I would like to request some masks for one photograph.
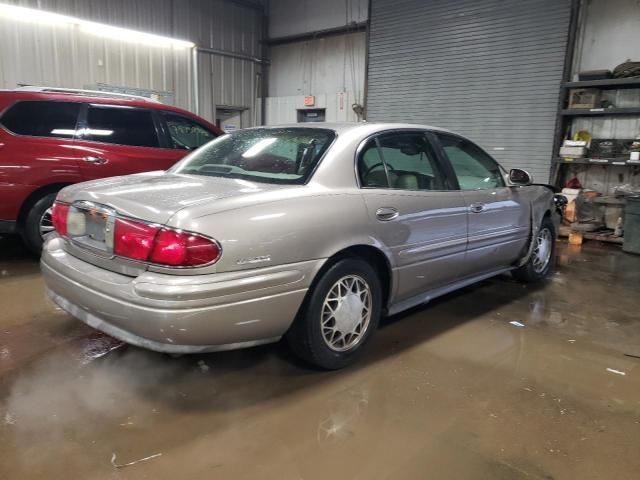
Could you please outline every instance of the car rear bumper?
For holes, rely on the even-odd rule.
[[[136,278],[109,271],[74,257],[65,251],[63,239],[52,233],[45,243],[41,259],[41,267],[49,296],[62,308],[75,317],[95,328],[128,343],[152,350],[171,353],[193,353],[233,349],[277,341],[291,325],[313,278],[322,264],[321,260],[234,272],[200,275],[170,275],[146,272]]]

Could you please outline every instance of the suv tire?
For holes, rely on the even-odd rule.
[[[46,213],[52,206],[56,198],[57,192],[53,192],[45,195],[36,200],[29,210],[24,220],[21,231],[23,240],[30,251],[36,255],[40,255],[43,243],[43,234],[41,230],[41,222]]]

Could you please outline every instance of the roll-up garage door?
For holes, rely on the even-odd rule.
[[[547,182],[551,164],[553,139],[560,86],[562,79],[571,13],[571,0],[372,0],[368,80],[368,120],[429,124],[457,131],[476,141],[507,168],[515,167],[526,168],[538,182]]]

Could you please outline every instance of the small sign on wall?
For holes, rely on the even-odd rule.
[[[306,106],[314,106],[315,104],[315,96],[311,95],[304,97],[303,105]]]

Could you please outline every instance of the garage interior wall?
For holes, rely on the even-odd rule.
[[[13,88],[18,84],[29,84],[77,88],[100,83],[121,87],[169,91],[173,93],[175,105],[194,110],[193,86],[189,52],[131,44],[71,31],[44,25],[0,18],[0,88]],[[256,8],[226,0],[20,0],[3,0],[3,2],[62,14],[111,25],[192,41],[199,47],[247,57],[261,57],[262,12],[258,3]],[[213,122],[216,118],[216,105],[237,108],[242,111],[242,126],[252,126],[259,117],[256,83],[261,66],[256,62],[227,55],[198,53],[199,114]]]
[[[364,0],[329,0],[322,2],[307,0],[271,0],[269,18],[270,57],[268,96],[266,100],[266,124],[294,123],[298,121],[298,111],[306,109],[325,109],[325,121],[357,121],[358,117],[352,109],[352,104],[363,104],[365,74],[366,34],[358,26],[367,21],[368,2]],[[304,106],[304,96],[315,96],[315,105]],[[343,29],[339,33],[325,34],[334,29]]]
[[[369,56],[367,117],[371,121],[397,121],[437,125],[457,131],[476,141],[508,168],[515,167],[526,168],[539,183],[548,181],[551,164],[554,133],[560,89],[563,73],[571,14],[571,0],[435,0],[427,2],[416,0],[374,0],[372,4]]]

